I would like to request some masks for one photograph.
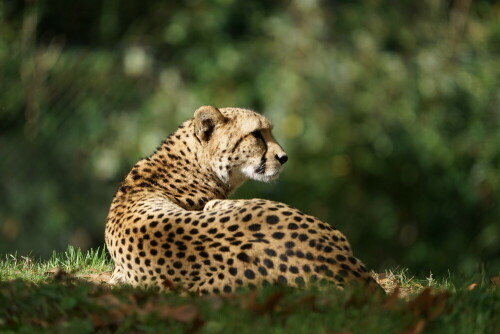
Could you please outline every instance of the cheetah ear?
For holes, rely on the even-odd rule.
[[[194,118],[194,122],[195,134],[199,140],[203,142],[207,142],[210,138],[213,131],[216,125],[225,121],[225,118],[222,114],[216,107],[210,106],[202,106],[195,111]]]

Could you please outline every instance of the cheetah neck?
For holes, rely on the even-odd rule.
[[[174,203],[187,210],[201,210],[207,202],[213,199],[226,199],[232,190],[230,186],[222,181],[218,177],[208,166],[204,166],[200,161],[201,146],[190,130],[190,122],[189,121],[180,126],[178,130],[167,138],[152,155],[139,161],[133,168],[126,178],[119,190],[117,196],[132,193],[153,192],[167,198]]]

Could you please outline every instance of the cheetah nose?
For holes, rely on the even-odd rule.
[[[280,163],[282,165],[288,161],[288,157],[287,155],[283,155],[281,156],[275,155],[275,157]]]

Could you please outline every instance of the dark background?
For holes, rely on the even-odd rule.
[[[275,134],[291,157],[280,179],[270,184],[247,183],[233,198],[261,197],[285,202],[337,226],[348,236],[358,257],[377,270],[407,266],[411,273],[465,274],[500,271],[500,5],[495,1],[389,1],[367,0],[332,1],[302,0],[293,1],[235,0],[204,1],[88,0],[8,1],[0,1],[0,252],[45,257],[72,244],[84,248],[102,246],[105,219],[112,196],[126,173],[140,157],[151,154],[158,144],[201,105],[250,107],[265,114],[275,125]]]

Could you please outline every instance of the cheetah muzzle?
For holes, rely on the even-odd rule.
[[[329,281],[341,287],[348,282],[357,281],[373,284],[373,280],[361,262],[353,256],[350,246],[344,235],[330,225],[285,204],[262,199],[232,200],[225,199],[247,179],[269,181],[277,177],[288,159],[286,153],[273,137],[271,124],[265,117],[247,109],[204,106],[196,110],[193,118],[185,122],[159,146],[152,155],[139,161],[125,178],[114,197],[107,219],[105,238],[107,246],[115,265],[111,283],[126,283],[135,286],[157,286],[163,290],[168,289],[166,282],[176,282],[186,290],[205,294],[216,293],[229,293],[240,287],[279,283],[297,287],[306,286],[317,280]]]

